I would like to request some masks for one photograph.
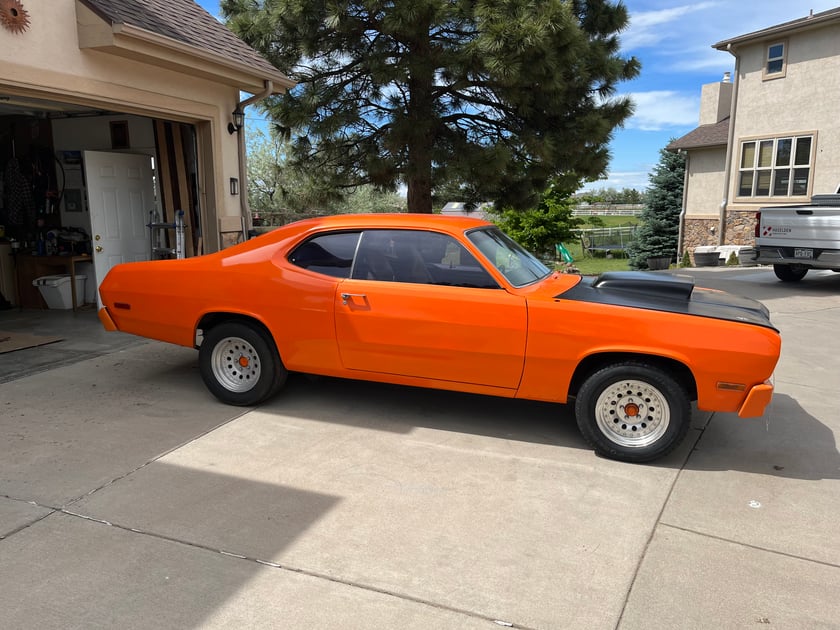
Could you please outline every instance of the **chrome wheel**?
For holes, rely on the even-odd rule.
[[[212,374],[219,384],[229,391],[236,393],[248,392],[259,383],[262,371],[260,357],[254,346],[244,339],[237,337],[226,337],[219,340],[213,348],[211,359]]]
[[[204,338],[199,348],[199,365],[202,379],[210,392],[224,403],[239,406],[252,406],[264,402],[283,386],[288,374],[281,360],[273,339],[270,334],[260,323],[246,321],[219,322],[205,331]]]
[[[646,447],[657,442],[667,430],[671,420],[670,406],[666,397],[658,388],[642,380],[622,380],[607,386],[599,395],[595,404],[595,417],[598,428],[608,440],[620,446],[634,448]]]

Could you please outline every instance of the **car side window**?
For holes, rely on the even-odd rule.
[[[451,236],[418,230],[370,230],[363,233],[352,274],[352,278],[394,282],[403,282],[477,288],[499,288],[498,284],[467,249]]]
[[[311,271],[338,278],[349,278],[354,256],[359,239],[360,232],[340,232],[320,235],[310,239],[298,246],[288,257],[289,262],[297,266]]]

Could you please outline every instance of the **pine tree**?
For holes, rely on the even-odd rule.
[[[648,257],[669,256],[676,256],[679,228],[679,221],[682,205],[685,168],[685,157],[681,154],[661,149],[659,161],[649,176],[650,186],[647,193],[646,205],[640,216],[640,226],[637,232],[635,241],[630,250],[630,266],[635,269],[646,269]]]
[[[629,98],[615,96],[616,84],[638,75],[639,61],[620,55],[618,34],[628,23],[626,6],[605,0],[258,0],[222,0],[221,7],[230,28],[299,84],[287,94],[266,101],[266,108],[283,132],[295,136],[294,161],[322,177],[324,185],[339,188],[370,184],[385,190],[406,184],[410,212],[431,212],[434,188],[457,181],[477,198],[463,201],[495,201],[505,207],[533,207],[552,178],[562,175],[591,180],[605,173],[609,158],[607,146],[614,130],[633,112]]]

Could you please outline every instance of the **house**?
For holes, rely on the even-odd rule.
[[[114,263],[171,255],[177,249],[187,256],[216,251],[242,238],[249,228],[245,174],[242,112],[248,104],[288,89],[293,83],[192,0],[5,0],[0,6],[0,179],[4,184],[0,200],[0,267],[0,278],[14,274],[16,288],[8,300],[26,307],[44,306],[32,278],[72,270],[87,277],[85,301],[95,301],[97,284]],[[173,228],[183,210],[183,238],[180,243]],[[241,93],[253,95],[241,101]]]
[[[808,202],[813,195],[837,192],[840,185],[840,119],[837,115],[837,103],[840,99],[840,7],[715,43],[713,48],[733,55],[735,63],[734,82],[727,72],[722,81],[702,87],[699,127],[668,144],[668,150],[683,151],[687,159],[679,253],[701,246],[724,245],[753,245],[756,210],[763,206]]]

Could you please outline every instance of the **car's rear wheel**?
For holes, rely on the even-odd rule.
[[[602,368],[589,376],[581,387],[576,397],[575,409],[578,426],[583,436],[600,455],[623,461],[640,462],[651,461],[670,452],[684,439],[690,424],[690,401],[684,387],[662,369],[644,362],[624,362]]]
[[[804,278],[808,271],[807,267],[800,265],[785,265],[777,264],[773,266],[774,268],[774,272],[777,278],[785,282],[795,282]]]
[[[199,351],[200,371],[204,382],[211,393],[224,403],[239,406],[250,406],[258,404],[270,397],[284,384],[288,374],[281,361],[273,340],[261,327],[243,322],[228,322],[217,325],[205,332]]]

